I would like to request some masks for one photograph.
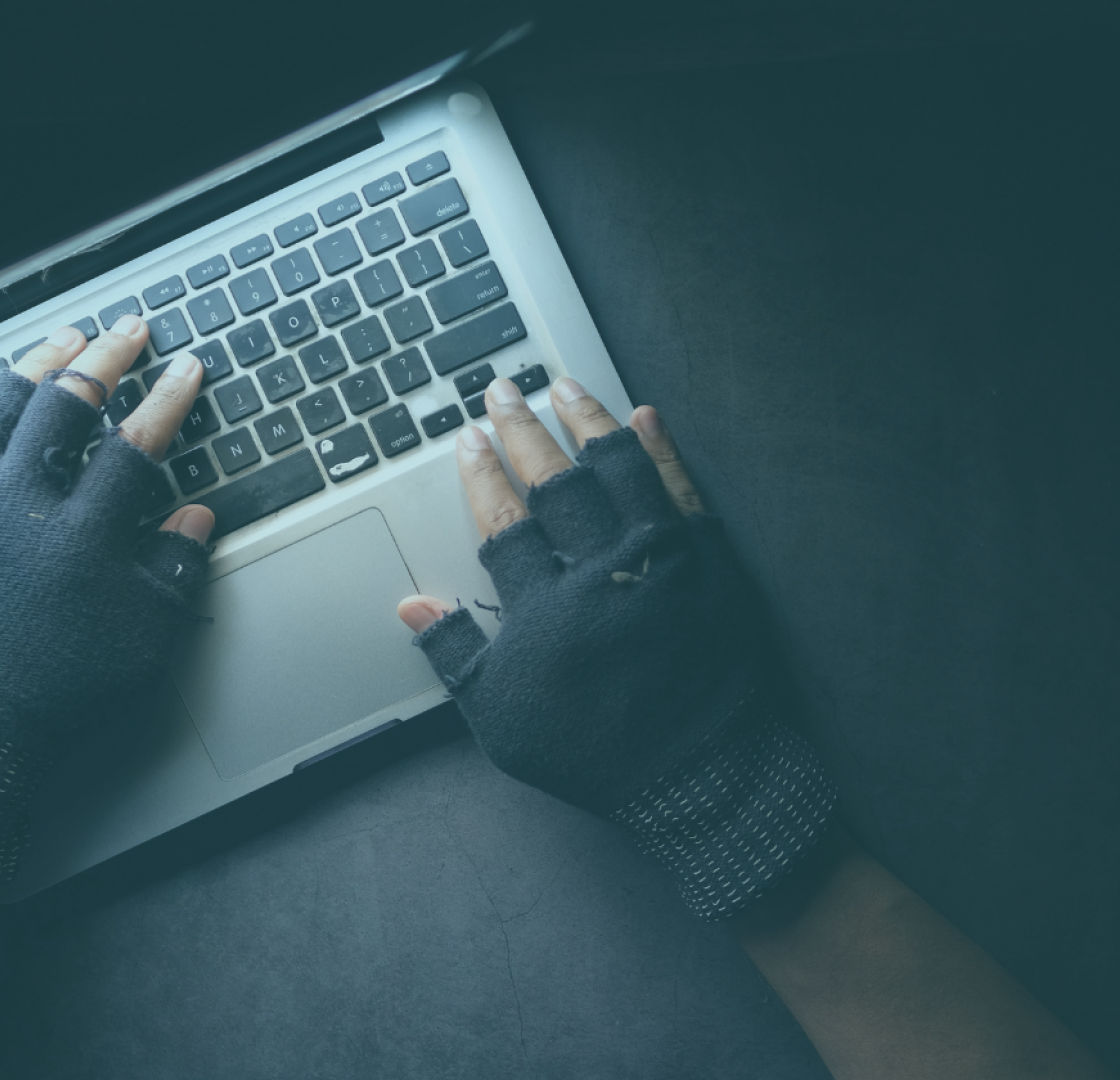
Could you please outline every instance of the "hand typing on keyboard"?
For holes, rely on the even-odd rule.
[[[574,466],[508,379],[496,379],[486,389],[486,407],[516,472],[531,489],[525,504],[516,496],[485,433],[468,427],[458,435],[458,465],[484,542],[478,556],[494,580],[501,607],[497,636],[489,642],[467,607],[453,609],[435,597],[415,596],[401,601],[398,611],[460,707],[485,753],[506,773],[628,828],[640,847],[671,870],[690,909],[707,920],[730,916],[763,894],[816,845],[836,797],[812,750],[776,717],[745,579],[717,519],[706,514],[654,409],[638,408],[624,429],[572,379],[560,379],[551,389],[553,406],[581,447]]]
[[[103,428],[99,410],[146,343],[149,329],[142,319],[127,314],[91,343],[77,330],[66,326],[26,354],[12,370],[0,370],[0,827],[0,884],[14,877],[27,836],[27,808],[34,786],[80,725],[96,722],[102,710],[157,674],[165,665],[175,630],[205,572],[213,514],[204,507],[181,506],[158,530],[136,543],[136,528],[160,471],[155,464],[181,426],[201,382],[202,364],[188,353],[171,365],[145,400],[116,429]],[[89,466],[79,468],[89,446]]]

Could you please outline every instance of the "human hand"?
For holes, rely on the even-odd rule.
[[[163,455],[192,404],[203,374],[200,362],[187,354],[177,359],[121,427],[106,432],[82,471],[82,454],[100,424],[99,407],[137,357],[149,334],[144,321],[127,315],[90,344],[78,330],[63,327],[21,359],[13,370],[0,373],[0,883],[14,876],[26,838],[28,802],[36,782],[83,720],[91,723],[110,694],[118,701],[165,666],[174,631],[204,574],[213,515],[205,506],[179,508],[158,531],[136,543],[136,529],[157,468],[153,460]]]
[[[528,486],[538,485],[573,466],[570,458],[526,404],[516,386],[509,380],[497,380],[487,392],[487,409],[517,474]],[[486,434],[480,428],[468,427],[458,436],[457,451],[459,470],[480,534],[486,540],[529,515],[529,510],[515,492]],[[629,425],[656,466],[670,500],[681,514],[703,513],[703,505],[683,466],[675,444],[654,408],[642,405],[631,414]],[[575,437],[580,450],[589,439],[606,435],[620,428],[618,421],[574,380],[565,378],[552,385],[551,400],[555,411]],[[435,597],[419,595],[403,599],[397,609],[401,619],[419,635],[451,608]],[[499,403],[493,395],[502,394],[507,401]]]
[[[519,779],[626,826],[641,846],[674,872],[689,907],[706,919],[726,916],[755,899],[816,841],[832,808],[834,794],[808,747],[773,717],[746,580],[716,518],[704,514],[669,436],[650,407],[636,409],[626,430],[576,384],[564,378],[552,387],[552,405],[581,445],[575,467],[507,379],[487,388],[487,409],[517,474],[531,488],[525,504],[517,498],[485,433],[468,427],[458,437],[459,468],[484,542],[478,556],[493,578],[501,606],[499,633],[489,642],[468,611],[427,596],[406,597],[397,609],[462,710],[483,750],[500,769]]]

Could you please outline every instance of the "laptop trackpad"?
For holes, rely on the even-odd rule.
[[[371,508],[216,580],[203,588],[192,609],[214,619],[185,627],[171,666],[175,682],[219,775],[229,780],[428,688],[438,682],[422,652],[412,645],[413,634],[396,616],[397,601],[417,590],[380,511]]]

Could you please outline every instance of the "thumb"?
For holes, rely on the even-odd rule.
[[[444,615],[451,611],[451,606],[442,601],[427,595],[414,595],[402,599],[398,605],[397,612],[402,621],[416,634],[421,634]]]
[[[178,508],[160,527],[160,531],[172,531],[181,533],[205,545],[216,521],[210,508],[195,504]]]

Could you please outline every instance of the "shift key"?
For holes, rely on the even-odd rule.
[[[424,345],[436,374],[444,375],[526,337],[527,332],[514,304],[508,302],[426,341]]]
[[[226,535],[323,489],[326,485],[309,449],[305,448],[196,498],[190,501],[209,507],[214,513],[216,521],[210,540]]]

